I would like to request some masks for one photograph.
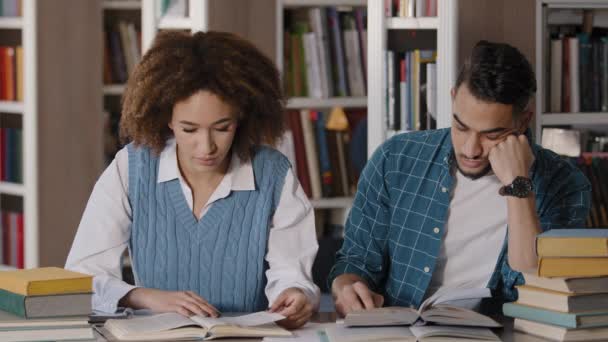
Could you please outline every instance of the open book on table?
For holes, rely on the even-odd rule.
[[[501,327],[499,323],[488,317],[465,307],[469,303],[484,298],[491,297],[490,290],[486,288],[475,288],[471,289],[442,289],[423,302],[418,310],[407,307],[388,307],[357,311],[347,314],[344,321],[345,325],[353,327],[362,326],[424,325],[428,323],[447,325],[472,326],[483,327]]]
[[[337,324],[326,329],[326,332],[329,342],[413,342],[420,341],[424,342],[445,341],[501,341],[489,328],[473,327],[451,326],[440,326],[434,325],[405,327],[403,326],[363,327],[346,327],[342,324]]]
[[[262,311],[246,315],[229,317],[211,318],[198,315],[196,316],[186,317],[176,313],[166,313],[120,320],[110,319],[104,324],[104,331],[110,333],[114,339],[121,341],[141,341],[192,339],[195,338],[208,340],[225,337],[255,337],[278,336],[291,336],[290,332],[273,323],[286,317],[279,314]]]

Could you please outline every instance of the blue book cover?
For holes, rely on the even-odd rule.
[[[598,311],[590,312],[568,313],[560,312],[514,303],[505,303],[503,306],[503,314],[510,317],[517,318],[569,328],[584,328],[608,326],[608,311],[602,312]],[[593,319],[594,323],[585,324],[580,321],[586,318]]]
[[[537,238],[608,238],[608,229],[584,228],[578,229],[554,229],[541,233]]]

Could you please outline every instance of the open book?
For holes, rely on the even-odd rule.
[[[174,313],[166,313],[148,316],[117,320],[111,319],[106,322],[104,326],[105,332],[109,332],[116,340],[125,341],[135,341],[144,340],[148,341],[161,340],[174,340],[192,338],[208,340],[225,337],[254,337],[277,336],[291,336],[290,332],[278,326],[274,322],[286,318],[280,314],[265,312],[258,312],[251,314],[231,317],[211,318],[198,315],[187,317]]]
[[[357,311],[347,314],[344,321],[345,325],[353,327],[360,326],[423,325],[429,322],[447,325],[475,326],[482,327],[501,327],[499,323],[488,317],[465,307],[470,302],[491,296],[489,289],[485,288],[481,289],[476,288],[472,289],[442,289],[423,302],[418,310],[406,307],[388,307]]]

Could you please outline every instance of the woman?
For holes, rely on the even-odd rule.
[[[125,92],[120,126],[122,138],[133,141],[119,152],[97,182],[85,210],[66,264],[66,268],[94,275],[93,309],[113,312],[120,306],[151,309],[156,312],[174,311],[184,315],[201,314],[215,317],[221,312],[250,312],[269,308],[286,316],[280,323],[287,328],[297,328],[306,323],[319,303],[319,290],[311,281],[311,267],[318,248],[314,227],[314,213],[286,158],[278,152],[264,145],[274,145],[282,134],[284,102],[278,71],[271,61],[251,44],[231,34],[214,32],[192,34],[173,32],[159,34],[153,45],[131,75]],[[137,286],[131,286],[120,279],[120,258],[126,247],[130,252]]]

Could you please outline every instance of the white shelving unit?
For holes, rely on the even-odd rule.
[[[537,141],[542,141],[542,128],[546,125],[556,125],[591,126],[608,128],[608,112],[588,112],[566,113],[552,113],[547,110],[546,100],[549,90],[545,89],[547,73],[547,68],[552,61],[546,59],[548,55],[546,50],[548,46],[546,41],[547,37],[547,24],[546,11],[552,9],[597,9],[608,10],[608,1],[604,0],[585,1],[569,0],[536,0],[536,69],[537,85],[535,119],[536,119],[536,128],[535,132]]]
[[[364,7],[368,5],[368,0],[276,0],[276,57],[275,61],[279,70],[282,75],[284,69],[283,60],[284,46],[283,42],[284,28],[284,11],[289,9],[305,7],[309,8],[313,7],[338,6]],[[368,103],[367,97],[337,97],[325,98],[303,97],[288,98],[287,109],[308,109],[312,108],[321,109],[327,109],[335,107],[352,108],[362,108],[367,107]],[[341,209],[345,210],[350,208],[353,201],[353,197],[329,197],[331,198],[311,199],[312,206],[316,209]]]
[[[16,197],[22,204],[24,219],[24,267],[29,268],[49,265],[62,266],[72,241],[81,214],[95,179],[101,170],[102,159],[95,146],[101,143],[101,134],[96,134],[96,126],[102,124],[100,118],[87,117],[87,113],[96,113],[99,102],[95,101],[97,75],[90,75],[90,71],[98,67],[101,63],[94,47],[101,36],[90,32],[92,24],[96,25],[97,8],[101,5],[98,1],[84,2],[61,0],[50,2],[31,0],[22,0],[22,16],[18,18],[0,18],[0,45],[19,45],[23,47],[23,102],[0,101],[0,115],[17,114],[21,118],[22,136],[23,184],[0,182],[0,195]],[[6,265],[0,265],[0,270],[14,269]],[[67,7],[71,11],[69,16],[64,15]],[[84,35],[92,39],[75,39]],[[61,41],[61,45],[47,43]],[[77,32],[72,27],[84,28]],[[54,241],[50,245],[42,241]]]
[[[393,133],[386,129],[384,119],[386,115],[385,101],[387,90],[385,84],[385,53],[387,49],[387,39],[389,30],[434,30],[437,34],[437,111],[437,128],[449,127],[451,122],[451,103],[450,90],[455,82],[457,68],[458,14],[458,0],[438,0],[438,17],[400,18],[385,18],[384,1],[368,1],[368,64],[367,68],[368,92],[368,156]]]

